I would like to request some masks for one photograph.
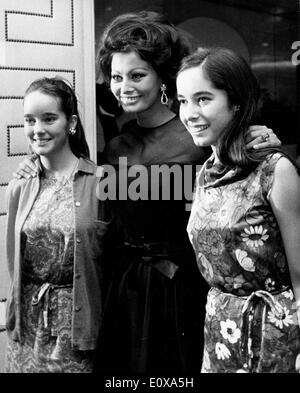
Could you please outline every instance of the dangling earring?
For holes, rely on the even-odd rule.
[[[161,92],[161,103],[164,105],[168,105],[168,101],[169,101],[168,97],[165,92],[167,88],[165,84],[162,84],[160,88]]]
[[[234,107],[235,111],[239,111],[240,109],[240,105],[235,105],[235,109]]]
[[[72,126],[69,130],[69,134],[73,136],[74,135],[76,134],[76,129],[73,127]]]

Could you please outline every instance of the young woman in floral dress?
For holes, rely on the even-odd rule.
[[[249,66],[241,57],[226,49],[200,49],[183,61],[177,77],[177,87],[180,104],[180,117],[197,146],[212,146],[213,153],[197,176],[195,194],[188,226],[188,233],[195,252],[199,269],[211,288],[207,298],[204,333],[205,339],[202,372],[217,372],[286,373],[299,372],[300,364],[300,266],[299,262],[300,246],[300,181],[295,165],[278,149],[263,149],[259,152],[246,150],[245,133],[255,116],[259,92],[258,84]]]
[[[25,179],[13,179],[9,184],[7,191],[7,229],[6,238],[8,267],[11,279],[11,289],[7,304],[7,322],[8,344],[6,360],[6,371],[10,373],[62,373],[73,372],[88,373],[92,371],[94,350],[96,346],[102,315],[102,268],[101,263],[102,241],[107,225],[98,219],[98,213],[102,204],[96,197],[97,175],[97,165],[88,159],[89,151],[84,132],[77,109],[77,99],[73,90],[66,82],[58,78],[42,78],[32,82],[25,93],[24,104],[24,130],[28,143],[37,157],[36,164],[39,175]]]

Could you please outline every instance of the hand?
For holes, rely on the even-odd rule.
[[[16,172],[13,173],[13,177],[18,179],[25,178],[35,177],[37,174],[37,165],[35,161],[37,156],[33,155],[30,157],[26,157],[18,166]]]
[[[246,141],[246,146],[249,151],[251,148],[255,149],[259,149],[269,147],[277,147],[281,146],[281,142],[277,136],[273,131],[273,130],[264,126],[256,125],[252,125],[254,126],[250,126],[247,132]]]

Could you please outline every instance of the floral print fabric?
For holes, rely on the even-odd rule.
[[[41,373],[92,372],[92,351],[77,351],[72,348],[71,331],[72,322],[73,292],[74,230],[73,193],[72,181],[70,180],[62,186],[52,177],[41,178],[41,189],[32,209],[25,222],[22,231],[22,284],[21,309],[22,327],[24,334],[23,343],[16,342],[9,340],[7,349],[6,372],[13,373]]]
[[[204,168],[197,178],[195,195],[188,227],[188,233],[195,251],[199,270],[212,288],[209,292],[206,306],[205,337],[205,345],[202,372],[295,372],[295,365],[300,349],[300,332],[292,291],[287,262],[278,224],[269,204],[268,196],[272,186],[275,165],[282,155],[277,153],[267,157],[255,170],[245,176],[240,171],[213,164],[213,156],[204,164]]]

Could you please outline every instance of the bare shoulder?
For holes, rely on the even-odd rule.
[[[274,180],[270,200],[276,205],[281,207],[282,211],[286,211],[292,209],[300,209],[300,178],[298,174],[297,170],[295,166],[289,159],[285,157],[281,157],[277,162],[274,171]]]
[[[299,181],[299,176],[296,168],[294,164],[287,158],[283,156],[277,161],[277,162],[275,166],[275,176],[280,178],[281,180],[286,181],[292,181],[296,180]]]

